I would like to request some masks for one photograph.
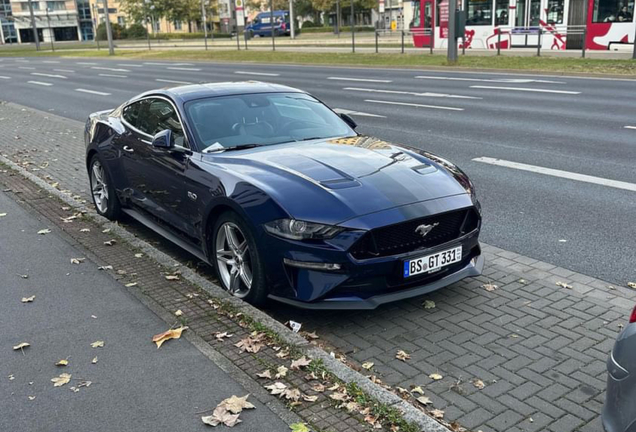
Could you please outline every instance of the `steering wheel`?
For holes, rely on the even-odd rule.
[[[304,122],[300,120],[290,120],[280,126],[280,130],[285,132],[289,132],[287,130],[288,128],[293,129],[291,126],[296,124],[302,127],[306,127],[307,126],[306,122]]]

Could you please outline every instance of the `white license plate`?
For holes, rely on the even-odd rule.
[[[458,247],[415,259],[404,261],[404,276],[405,278],[419,274],[431,272],[438,270],[448,265],[461,261],[462,257],[462,246]]]

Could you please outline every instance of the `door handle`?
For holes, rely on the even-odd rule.
[[[124,145],[123,150],[130,153],[134,152],[134,149],[127,146],[125,146]]]

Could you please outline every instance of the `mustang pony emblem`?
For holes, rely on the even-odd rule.
[[[438,225],[439,225],[439,223],[435,223],[431,225],[419,225],[415,230],[415,232],[419,234],[423,237],[426,237],[431,230]]]

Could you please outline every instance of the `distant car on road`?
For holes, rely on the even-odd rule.
[[[271,16],[271,12],[262,12],[255,17],[252,22],[245,27],[245,32],[251,37],[257,36],[262,37],[271,37],[272,33]],[[273,11],[274,23],[273,29],[275,36],[289,36],[291,33],[290,11],[284,10]]]
[[[268,297],[307,308],[346,308],[371,309],[383,303],[422,295],[470,276],[479,275],[484,264],[478,240],[482,215],[472,182],[456,165],[422,150],[392,144],[356,133],[356,122],[346,114],[337,114],[310,94],[285,86],[253,82],[192,85],[147,92],[112,110],[91,114],[85,126],[86,162],[94,204],[99,214],[115,220],[122,211],[214,266],[222,286],[232,294],[258,305]]]
[[[630,316],[629,323],[620,333],[611,352],[607,362],[608,374],[606,398],[602,414],[603,426],[607,432],[636,432],[636,305]]]

